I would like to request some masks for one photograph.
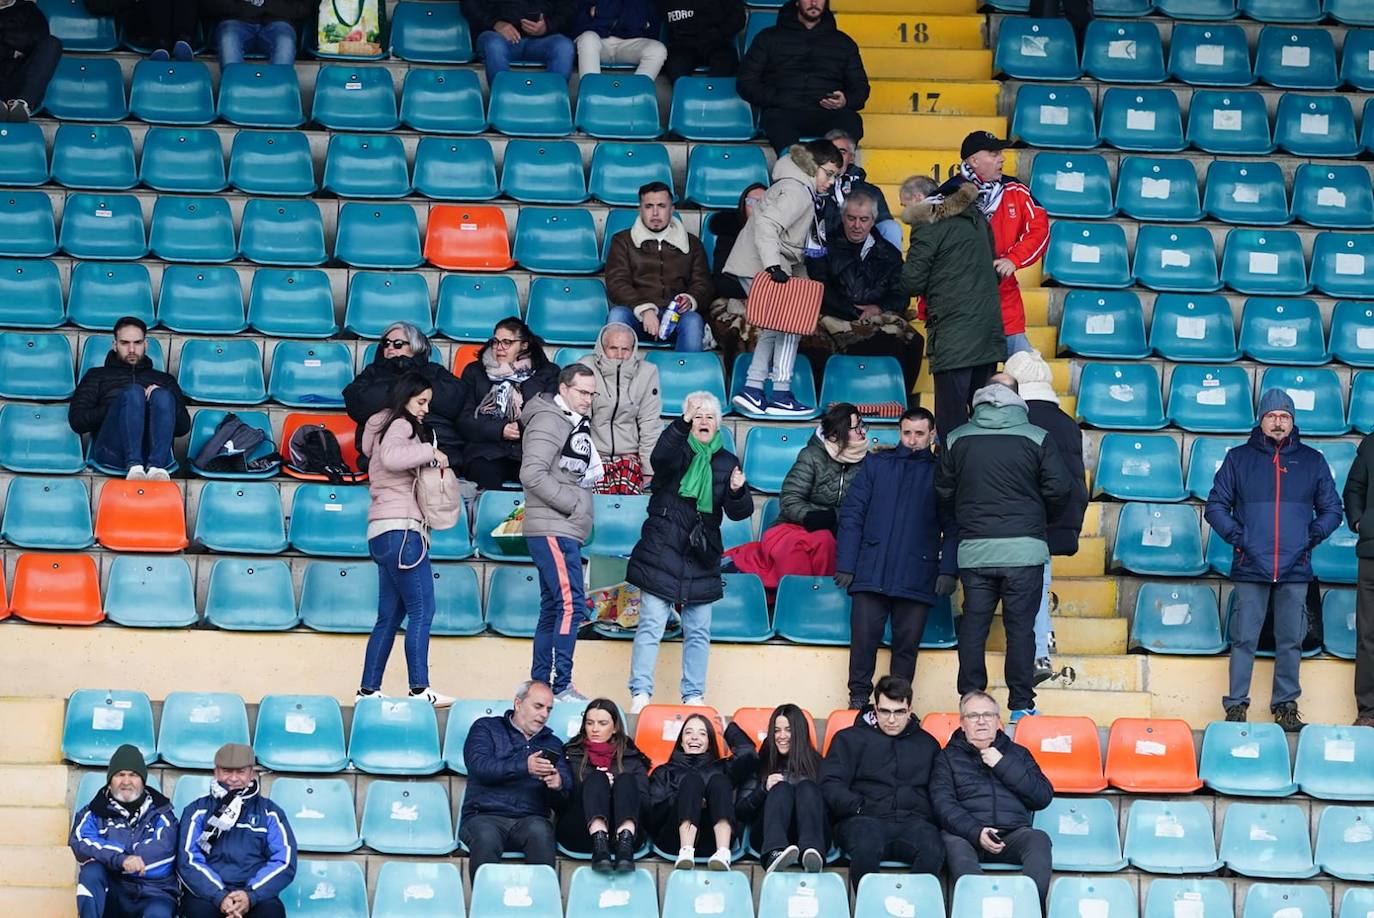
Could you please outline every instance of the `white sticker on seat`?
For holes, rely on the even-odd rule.
[[[1305,46],[1288,45],[1283,47],[1281,51],[1281,67],[1306,68],[1310,65],[1310,49]]]
[[[1262,826],[1257,824],[1252,824],[1249,831],[1249,841],[1277,841],[1277,837],[1272,833]]]
[[[1172,531],[1170,526],[1152,526],[1146,528],[1142,534],[1142,545],[1149,547],[1167,548],[1172,544]]]
[[[396,821],[415,822],[419,820],[418,804],[404,804],[400,801],[393,801],[390,809],[389,818]]]
[[[1323,113],[1301,113],[1299,121],[1299,132],[1306,135],[1329,136],[1329,116]]]
[[[1130,477],[1147,477],[1151,474],[1152,464],[1149,460],[1128,458],[1123,460],[1120,471],[1123,476]]]
[[[1140,195],[1141,199],[1167,200],[1171,192],[1171,180],[1167,178],[1158,179],[1149,177],[1142,177]]]
[[[1162,249],[1160,252],[1160,264],[1161,268],[1177,267],[1186,269],[1191,266],[1191,254],[1185,251],[1174,249]]]
[[[1213,113],[1213,130],[1220,131],[1241,131],[1243,126],[1243,118],[1241,110],[1231,109],[1216,109]]]
[[[524,886],[509,886],[503,890],[503,905],[508,908],[527,908],[533,906],[533,900],[528,887]]]
[[[1194,62],[1196,66],[1219,67],[1224,66],[1225,56],[1224,46],[1212,44],[1201,44],[1195,47]]]
[[[1365,259],[1363,255],[1356,253],[1337,253],[1335,259],[1335,273],[1339,275],[1352,276],[1365,274]]]
[[[1156,129],[1156,113],[1152,110],[1144,110],[1128,109],[1126,115],[1126,129],[1134,131],[1146,131],[1151,132]]]
[[[336,503],[326,503],[323,508],[327,512],[342,512],[344,508],[342,504]]]
[[[403,902],[409,902],[413,900],[418,901],[429,901],[435,899],[435,891],[432,885],[425,883],[416,883],[405,886],[403,893]]]
[[[1099,264],[1101,260],[1100,246],[1086,245],[1078,243],[1071,244],[1070,261],[1074,263],[1091,264]]]
[[[1260,756],[1259,744],[1255,742],[1238,744],[1229,751],[1232,758],[1257,760]]]
[[[319,881],[308,898],[313,901],[334,900],[337,896],[337,892],[333,884],[323,881]]]
[[[315,810],[303,804],[301,809],[290,817],[293,820],[321,820],[325,818],[325,814],[321,811]]]
[[[1346,195],[1336,187],[1332,186],[1326,186],[1318,189],[1316,201],[1317,206],[1326,207],[1344,208],[1346,205]]]
[[[1177,626],[1185,624],[1189,618],[1189,606],[1185,603],[1169,603],[1162,606],[1161,613],[1161,621],[1164,626]]]
[[[620,908],[628,906],[631,898],[629,890],[623,889],[606,889],[600,893],[598,901],[598,906],[603,909],[610,908]]]
[[[1250,252],[1249,257],[1249,273],[1254,274],[1277,275],[1279,268],[1278,254],[1267,252]]]
[[[1108,918],[1110,911],[1108,900],[1097,898],[1084,898],[1079,900],[1078,907],[1079,918]]]
[[[1109,396],[1112,400],[1124,403],[1130,403],[1136,400],[1136,394],[1134,388],[1127,384],[1114,384],[1109,387],[1108,392]]]
[[[1091,830],[1088,821],[1082,814],[1060,814],[1058,821],[1058,833],[1062,836],[1087,836]]]
[[[1167,750],[1166,744],[1151,740],[1137,740],[1135,744],[1135,754],[1143,756],[1162,756],[1166,754]]]
[[[124,711],[102,706],[92,710],[92,729],[96,731],[121,731],[124,724]]]
[[[1049,37],[1041,35],[1022,35],[1020,53],[1024,57],[1047,58]]]
[[[189,715],[189,722],[195,724],[215,724],[220,722],[221,718],[221,710],[219,706],[214,704],[196,706],[192,708]]]
[[[1044,125],[1067,126],[1069,122],[1069,109],[1065,106],[1040,105],[1040,123]]]
[[[1273,914],[1272,918],[1304,918],[1304,913],[1301,907],[1287,907],[1276,910]]]
[[[311,735],[315,733],[317,728],[316,719],[309,714],[294,712],[286,714],[285,721],[285,731],[290,734]]]
[[[725,896],[721,893],[712,892],[697,895],[693,902],[693,912],[697,915],[712,915],[723,914],[725,910]]]
[[[1062,172],[1056,172],[1055,181],[1055,190],[1070,193],[1082,193],[1085,189],[1085,175],[1080,172]]]
[[[1270,347],[1281,348],[1292,348],[1297,346],[1298,330],[1295,326],[1275,325],[1267,328],[1267,342]]]
[[[809,888],[798,890],[799,894],[790,896],[787,902],[787,918],[816,918],[819,914],[819,903],[814,894]],[[801,893],[812,893],[807,895]]]
[[[1137,44],[1135,40],[1123,39],[1125,40],[1112,40],[1108,42],[1107,57],[1111,59],[1126,60],[1137,60]]]
[[[671,719],[664,722],[661,733],[662,740],[666,742],[675,742],[680,734],[682,729],[682,720]]]
[[[1374,349],[1374,328],[1363,327],[1356,330],[1356,343],[1358,348],[1364,350]]]
[[[915,918],[916,914],[915,905],[897,896],[888,895],[884,899],[884,911],[893,918]]]
[[[1310,411],[1314,409],[1315,405],[1315,390],[1311,390],[1287,388],[1285,390],[1293,401],[1296,409],[1300,411]]]
[[[1085,333],[1089,335],[1112,335],[1114,331],[1114,316],[1110,314],[1099,314],[1088,316],[1085,323]]]
[[[308,368],[318,368],[322,366],[322,360],[315,358],[305,358],[303,361],[303,365]]]
[[[1327,739],[1324,744],[1324,759],[1329,762],[1346,763],[1353,763],[1355,759],[1355,745],[1353,740],[1343,739]]]
[[[1239,204],[1257,204],[1260,199],[1260,192],[1258,186],[1249,184],[1237,184],[1233,190],[1232,194],[1233,202]]]
[[[1168,838],[1183,838],[1185,834],[1184,828],[1176,817],[1171,814],[1164,814],[1157,817],[1155,825],[1155,837]]]
[[[1013,918],[1014,912],[1014,903],[1012,898],[1000,896],[990,896],[983,899],[981,905],[981,918]]]
[[[1072,735],[1045,736],[1041,741],[1040,746],[1041,752],[1046,753],[1071,754],[1073,750],[1073,739]]]
[[[1182,898],[1173,901],[1173,918],[1204,918],[1204,904],[1199,895],[1195,893],[1184,893]]]
[[[1366,843],[1374,839],[1374,829],[1366,822],[1357,822],[1345,828],[1342,835],[1343,841],[1348,844],[1357,844]]]
[[[1205,319],[1193,317],[1179,316],[1176,321],[1175,333],[1177,338],[1188,340],[1203,340],[1206,335],[1206,323]]]
[[[1226,405],[1227,401],[1226,389],[1217,387],[1215,388],[1203,388],[1199,389],[1196,395],[1196,401],[1199,405],[1214,406],[1220,407]]]

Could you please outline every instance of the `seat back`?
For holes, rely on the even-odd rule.
[[[467,770],[463,755],[465,743],[472,724],[479,718],[492,716],[501,717],[507,709],[509,703],[501,700],[483,700],[457,699],[450,708],[446,727],[443,750],[446,766],[459,774],[467,775]]]
[[[8,257],[41,257],[53,254],[57,249],[56,225],[50,200],[45,193],[29,191],[12,191],[0,196],[0,255]]]
[[[9,612],[33,623],[65,625],[93,625],[104,619],[99,588],[99,579],[94,557],[88,554],[40,554],[27,553],[20,555],[14,570],[14,580],[9,603]]]
[[[1035,813],[1033,826],[1049,835],[1052,843],[1053,863],[1056,870],[1116,871],[1125,867],[1118,831],[1118,816],[1116,808],[1110,800],[1100,797],[1074,798],[1056,797],[1049,806]]]
[[[1158,29],[1152,21],[1129,22],[1095,19],[1089,26],[1084,37],[1083,68],[1086,73],[1096,79],[1112,82],[1137,83],[1160,83],[1166,79],[1163,48]]]
[[[241,126],[295,128],[304,122],[299,84],[293,67],[252,62],[225,65],[221,70],[218,103],[218,114],[227,121]]]
[[[1211,807],[1195,801],[1136,799],[1130,805],[1123,848],[1125,856],[1133,867],[1153,873],[1205,873],[1215,871],[1222,863],[1217,857]]]
[[[226,743],[248,744],[250,740],[246,708],[241,697],[232,693],[209,693],[176,691],[169,693],[164,700],[158,739],[158,752],[162,759],[179,768],[206,770],[212,768],[216,751]]]
[[[712,638],[717,641],[751,643],[768,640],[775,633],[770,621],[763,584],[757,575],[750,573],[721,574],[724,595],[712,606]],[[722,535],[727,548],[732,546],[729,532],[723,526]],[[745,532],[750,532],[750,521],[746,520],[741,523]],[[750,540],[742,535],[739,544]]]
[[[1130,646],[1156,653],[1191,654],[1215,654],[1225,650],[1226,644],[1221,632],[1216,595],[1210,587],[1202,585],[1143,583],[1137,595],[1130,637]]]
[[[1061,220],[1052,225],[1045,262],[1045,271],[1061,284],[1072,286],[1119,288],[1130,286],[1131,281],[1125,235],[1121,225],[1110,223],[1086,223]]]
[[[141,627],[183,627],[195,624],[198,619],[191,568],[183,557],[159,557],[122,555],[115,558],[110,567],[106,588],[105,611],[110,621],[126,626]]]
[[[1222,265],[1222,279],[1226,285],[1242,293],[1277,295],[1300,295],[1310,290],[1300,237],[1294,231],[1233,229],[1227,234]]]
[[[576,128],[592,137],[615,139],[652,139],[662,134],[653,78],[643,74],[621,74],[589,73],[579,82],[575,121]]]
[[[1032,166],[1030,186],[1035,199],[1050,215],[1075,218],[1103,219],[1116,215],[1116,206],[1113,202],[1111,177],[1105,161],[1100,155],[1088,153],[1076,154],[1059,154],[1046,152],[1037,154]]]
[[[1292,212],[1294,217],[1313,226],[1342,229],[1367,228],[1374,226],[1374,190],[1371,186],[1369,174],[1359,166],[1306,163],[1301,163],[1294,176],[1292,198]]]
[[[355,861],[333,859],[329,860],[300,859],[292,882],[282,893],[280,897],[290,915],[301,918],[366,918],[368,913],[366,881],[361,866]]]
[[[496,75],[490,85],[489,119],[492,129],[509,136],[560,137],[571,133],[573,125],[567,81],[557,73],[507,70]]]
[[[344,779],[276,777],[270,787],[270,798],[287,816],[300,851],[321,852],[346,852],[355,850],[361,843],[355,811],[354,793],[350,782]]]
[[[858,405],[900,405],[904,411],[907,401],[907,395],[901,365],[895,357],[884,356],[870,357],[836,354],[827,359],[820,397],[819,406],[826,407],[843,401]],[[891,420],[891,415],[869,413],[861,415],[865,421]]]
[[[68,315],[73,324],[93,330],[108,331],[122,315],[136,316],[151,326],[155,324],[151,278],[146,266],[139,263],[130,264],[78,262],[72,268],[68,301]],[[107,351],[112,341],[104,337],[96,346],[103,344]]]
[[[1175,361],[1228,361],[1239,358],[1234,320],[1226,297],[1190,294],[1165,294],[1156,297],[1150,336],[1150,346],[1162,356]]]
[[[1331,33],[1322,29],[1299,29],[1288,27],[1267,26],[1260,32],[1255,59],[1255,71],[1260,80],[1272,86],[1296,89],[1336,89],[1342,82],[1338,76],[1335,48]]]
[[[339,563],[313,560],[307,565],[301,590],[300,607],[301,623],[313,630],[338,633],[367,633],[372,630],[376,616],[377,567],[370,562]]]
[[[778,872],[765,875],[761,890],[758,914],[760,918],[789,918],[796,913],[799,901],[808,903],[805,907],[809,913],[813,902],[816,913],[837,918],[849,918],[849,895],[844,880],[836,873],[791,873]]]
[[[389,68],[383,67],[359,66],[353,63],[321,65],[316,79],[311,119],[332,131],[390,131],[398,125],[396,89]]]
[[[424,254],[425,260],[441,268],[464,271],[503,271],[513,266],[507,229],[503,211],[496,207],[462,207],[455,205],[435,205],[430,208],[427,226]]]
[[[244,310],[243,293],[238,273],[232,267],[204,265],[169,265],[164,269],[158,307],[159,320],[171,330],[188,333],[219,334],[237,334],[247,327]]]
[[[61,742],[62,758],[80,765],[107,766],[115,750],[126,743],[137,747],[148,763],[157,760],[152,709],[147,695],[141,691],[96,689],[77,689],[67,699]],[[85,805],[88,799],[77,801],[78,806]]]
[[[523,207],[517,221],[514,258],[522,266],[537,273],[574,274],[590,274],[598,272],[602,267],[594,222],[590,211],[583,209],[559,209],[535,207]]]
[[[135,260],[143,257],[149,252],[141,206],[137,197],[131,195],[80,193],[71,193],[66,199],[59,238],[59,247],[68,254],[77,258],[103,260]]]
[[[397,269],[418,267],[423,261],[420,229],[414,208],[408,203],[344,203],[340,209],[334,256],[352,267]]]
[[[1044,715],[1034,715],[1018,719],[1014,732],[1015,741],[1029,750],[1057,793],[1095,793],[1108,786],[1104,777],[1097,727],[1089,717],[1055,717]]]
[[[0,136],[0,180],[7,186],[39,186],[47,183],[50,177],[46,142],[41,128],[35,123],[8,124]]]
[[[188,545],[185,522],[185,511],[181,491],[175,483],[167,481],[133,481],[111,480],[103,484],[98,500],[95,518],[95,538],[105,548],[116,551],[172,552],[179,551]]]
[[[745,188],[754,183],[770,184],[768,168],[761,148],[750,145],[695,145],[689,151],[684,198],[703,207],[730,208],[737,206],[739,197]]]
[[[306,554],[357,557],[367,557],[366,518],[369,502],[369,494],[364,488],[321,484],[304,484],[297,487],[293,498],[290,520],[289,540],[293,548]]]
[[[970,874],[960,878],[955,884],[950,907],[950,918],[977,918],[990,912],[1008,918],[1039,918],[1040,912],[1039,896],[1032,879],[1021,875],[990,875]]]
[[[250,199],[245,205],[241,221],[240,251],[247,260],[266,265],[309,266],[322,264],[326,259],[323,221],[318,205],[312,200],[280,200]]]
[[[118,122],[124,119],[128,113],[122,73],[118,61],[112,58],[64,56],[59,61],[43,95],[43,108],[52,116],[62,121]]]
[[[751,918],[754,913],[749,877],[741,871],[717,872],[713,871],[679,870],[669,873],[664,893],[662,918],[690,918],[704,914],[718,914]]]
[[[827,718],[821,751],[823,755],[827,754],[833,739],[837,733],[854,725],[855,719],[859,712],[852,709],[840,709],[831,712]]]
[[[594,343],[606,321],[609,309],[604,283],[600,278],[575,278],[537,277],[530,282],[526,315],[529,328],[548,343],[588,345]]]
[[[375,918],[430,918],[441,915],[445,918],[464,918],[464,901],[461,875],[455,863],[440,861],[408,861],[390,860],[383,863],[377,877],[371,916]],[[437,6],[447,6],[447,4],[427,4]],[[436,911],[436,907],[442,907],[445,911]]]
[[[211,77],[207,64],[199,61],[162,61],[142,60],[135,64],[130,90],[129,103],[130,113],[142,121],[158,124],[179,125],[203,125],[215,120],[215,106]]]
[[[58,126],[52,149],[51,175],[54,181],[69,188],[116,190],[132,188],[138,182],[132,138],[127,128],[120,125],[85,125],[63,124]]]
[[[649,350],[645,355],[646,360],[658,368],[662,403],[661,413],[666,417],[675,417],[682,413],[685,397],[693,392],[704,391],[713,394],[724,407],[727,403],[724,374],[720,360],[715,353],[707,352],[680,352],[661,350]]]
[[[355,705],[348,750],[353,766],[370,774],[433,774],[442,768],[437,722],[433,706],[422,700],[406,698],[383,699],[377,696],[359,700]]]
[[[1347,880],[1367,884],[1374,880],[1374,873],[1369,866],[1371,839],[1370,823],[1374,818],[1374,813],[1367,807],[1328,806],[1323,810],[1319,819],[1314,859],[1316,865],[1324,873]],[[1369,909],[1374,907],[1374,890],[1366,888],[1349,890],[1342,899],[1341,916],[1360,914],[1358,908]],[[1352,892],[1361,896],[1352,902]]]
[[[661,144],[600,142],[597,146],[591,164],[589,190],[592,197],[607,204],[631,207],[638,205],[638,188],[653,182],[662,182],[672,189],[674,184],[667,148]],[[608,221],[606,236],[612,235]]]
[[[1248,888],[1242,918],[1274,918],[1277,914],[1285,917],[1297,915],[1303,918],[1331,918],[1331,903],[1326,890],[1317,886],[1307,886],[1294,884],[1254,883]]]
[[[587,187],[580,148],[571,140],[509,140],[505,148],[500,187],[503,194],[521,202],[566,204],[579,203],[587,199]]]
[[[1130,156],[1123,158],[1118,169],[1117,202],[1122,212],[1139,220],[1155,220],[1169,222],[1188,222],[1200,219],[1202,212],[1199,202],[1200,195],[1196,171],[1191,160]]]
[[[85,483],[78,478],[54,478],[18,477],[11,480],[6,494],[3,521],[0,525],[0,535],[7,542],[19,547],[58,550],[76,550],[88,547],[94,542],[90,496]]]
[[[428,781],[395,781],[377,780],[370,783],[366,793],[361,828],[362,838],[369,848],[388,854],[423,855],[446,855],[456,848],[449,798],[443,783]]]
[[[930,918],[945,918],[944,898],[938,877],[930,874],[880,873],[866,874],[860,882],[856,894],[854,912],[855,918],[880,918],[894,913],[911,915],[929,912]]]
[[[1226,810],[1219,851],[1220,857],[1231,871],[1247,876],[1293,878],[1304,878],[1316,875],[1306,810],[1292,804],[1268,804],[1232,803]]]
[[[440,335],[461,341],[485,342],[491,336],[494,326],[503,319],[520,316],[520,303],[514,280],[507,276],[458,275],[446,273],[439,283],[435,324]]]
[[[1348,590],[1331,589],[1324,594],[1322,607],[1323,631],[1323,648],[1327,653],[1340,658],[1350,660],[1356,657],[1356,634],[1355,593]]]
[[[450,3],[408,1],[397,4],[390,20],[390,53],[404,60],[421,63],[468,63],[473,56],[469,24],[459,9]]]
[[[677,78],[674,84],[669,120],[669,132],[688,140],[705,141],[749,141],[756,133],[752,109],[738,94],[734,77],[688,76]]]
[[[118,47],[119,39],[117,20],[112,16],[98,16],[91,14],[80,0],[38,0],[37,6],[47,20],[50,33],[61,41],[64,49],[71,51],[113,51]]]
[[[1274,149],[1265,101],[1259,92],[1239,90],[1197,90],[1191,97],[1186,139],[1193,145],[1208,153],[1243,155],[1264,155]]]
[[[220,197],[188,198],[160,197],[154,207],[149,244],[153,254],[166,261],[221,263],[231,261],[237,256],[238,248],[235,240],[233,222],[228,200]],[[242,310],[241,293],[237,309]]]
[[[1212,291],[1220,288],[1217,270],[1217,256],[1210,231],[1204,227],[1162,226],[1141,226],[1137,233],[1133,273],[1135,279],[1146,286],[1158,290],[1195,291]]]
[[[230,154],[228,180],[235,189],[250,194],[295,196],[312,194],[317,187],[308,139],[305,134],[294,131],[239,131],[234,138]],[[262,208],[270,206],[268,201],[255,206]],[[256,202],[249,201],[250,208]]]
[[[44,260],[10,260],[0,271],[0,321],[8,328],[50,329],[59,327],[65,320],[62,283],[56,263]]]
[[[1182,116],[1177,96],[1170,90],[1112,87],[1103,96],[1100,120],[1100,131],[1103,141],[1121,149],[1149,152],[1176,152],[1186,148]]]
[[[332,134],[328,145],[322,183],[324,189],[343,197],[370,198],[400,198],[410,194],[411,185],[404,148],[398,136],[390,134]]]
[[[1241,323],[1240,346],[1245,355],[1266,363],[1318,365],[1327,363],[1329,359],[1324,340],[1321,313],[1316,303],[1309,299],[1281,299],[1251,298],[1246,301]]]
[[[1156,429],[1165,425],[1163,413],[1158,372],[1153,365],[1146,363],[1123,364],[1089,363],[1082,370],[1079,381],[1078,412],[1084,422],[1097,427],[1117,429]]]
[[[1135,793],[1189,793],[1202,785],[1197,775],[1197,761],[1190,727],[1182,720],[1139,718],[1119,718],[1113,722],[1108,742],[1105,776],[1112,786]]]
[[[590,867],[582,866],[573,871],[568,897],[567,918],[597,918],[605,914],[605,909],[614,909],[614,914],[628,918],[657,918],[659,913],[657,889],[653,874],[648,869],[640,868],[625,874],[599,873]]]
[[[724,754],[725,748],[723,740],[723,718],[713,707],[705,706],[650,704],[638,716],[634,738],[636,747],[648,756],[654,767],[668,761],[686,720],[693,715],[704,716],[711,720],[715,728],[718,751]]]
[[[1254,425],[1255,421],[1250,377],[1243,367],[1233,365],[1217,366],[1198,365],[1176,367],[1171,378],[1168,416],[1173,423],[1187,430],[1206,433],[1247,433]]]
[[[422,274],[410,272],[387,272],[361,271],[353,274],[350,282],[344,324],[346,330],[365,338],[380,338],[384,332],[399,322],[410,322],[427,335],[433,332],[433,321],[428,284]]]
[[[1289,92],[1280,96],[1274,128],[1274,140],[1279,148],[1296,156],[1337,157],[1354,157],[1360,150],[1353,109],[1348,98],[1338,94],[1310,95]]]
[[[1083,86],[1041,86],[1029,84],[1018,88],[1012,122],[1011,133],[1030,145],[1066,149],[1091,149],[1099,143],[1093,98]]]
[[[1150,882],[1146,895],[1143,918],[1170,918],[1178,910],[1185,910],[1189,913],[1215,916],[1234,914],[1233,896],[1230,888],[1224,881],[1212,878],[1174,879],[1156,878]]]
[[[1194,86],[1246,86],[1254,81],[1247,39],[1244,30],[1238,26],[1178,22],[1174,24],[1170,42],[1169,74],[1176,79]]]
[[[994,60],[994,68],[1015,79],[1067,81],[1075,80],[1081,75],[1077,43],[1069,23],[1063,19],[1048,19],[1007,17],[1000,30]]]
[[[1321,292],[1331,296],[1367,298],[1374,294],[1374,281],[1370,281],[1368,265],[1374,268],[1374,247],[1367,242],[1367,233],[1344,233],[1326,232],[1318,235],[1313,245],[1311,275],[1312,284]]]
[[[476,71],[463,69],[410,68],[403,83],[400,118],[405,125],[418,131],[446,134],[479,134],[486,130],[488,124],[480,82]]]
[[[837,587],[830,578],[787,574],[778,583],[775,605],[775,627],[779,636],[798,643],[828,645],[848,645],[850,638],[850,596]]]
[[[347,766],[342,715],[338,702],[330,696],[314,695],[274,695],[264,696],[259,705],[253,746],[260,764],[275,771],[320,773],[341,771]]]
[[[489,141],[481,138],[421,137],[416,150],[413,183],[416,191],[428,197],[443,200],[475,201],[488,200],[499,194],[494,154]]]
[[[269,377],[269,396],[272,401],[294,407],[342,406],[342,390],[353,380],[353,353],[345,343],[337,341],[278,341],[273,349]]]
[[[1165,435],[1134,435],[1108,432],[1100,441],[1097,467],[1094,480],[1094,489],[1125,500],[1172,501],[1182,500],[1186,495],[1183,484],[1183,470],[1179,445],[1175,438]]]
[[[1369,763],[1374,762],[1374,728],[1324,725],[1309,725],[1300,733],[1294,768],[1294,777],[1304,794],[1322,799],[1345,800],[1374,800],[1374,774]]]
[[[13,404],[0,407],[0,466],[12,472],[47,474],[74,474],[84,467],[80,438],[69,426],[66,406],[24,405]]]

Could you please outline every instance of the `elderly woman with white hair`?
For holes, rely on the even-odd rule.
[[[673,606],[680,606],[684,636],[681,695],[684,704],[704,704],[710,636],[711,605],[722,597],[720,566],[723,550],[721,528],[723,514],[738,521],[751,517],[753,504],[739,460],[724,447],[720,429],[722,413],[718,398],[700,390],[685,397],[683,413],[664,430],[651,455],[655,486],[641,534],[628,563],[626,581],[640,589],[642,597],[640,618],[634,640],[629,683],[634,713],[639,713],[652,700],[655,666],[663,633]]]

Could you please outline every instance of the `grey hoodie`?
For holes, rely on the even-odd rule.
[[[573,426],[554,402],[554,396],[546,393],[537,396],[525,404],[522,414],[523,436],[523,456],[520,469],[520,481],[525,492],[526,508],[523,532],[527,538],[549,536],[572,538],[580,543],[587,540],[593,526],[593,508],[591,491],[580,486],[578,478],[558,463]]]
[[[599,378],[591,415],[591,429],[594,443],[604,462],[618,456],[639,454],[644,476],[652,475],[650,456],[664,428],[660,416],[662,402],[658,368],[646,360],[639,350],[637,336],[627,324],[611,322],[599,334],[593,355],[584,356],[579,362],[592,368]],[[612,360],[605,355],[604,346],[605,336],[614,330],[629,332],[635,341],[631,356],[623,361]]]

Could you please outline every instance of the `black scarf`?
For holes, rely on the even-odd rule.
[[[241,814],[244,800],[257,794],[259,783],[255,780],[242,790],[229,790],[216,781],[210,784],[210,793],[216,802],[214,810],[205,820],[204,829],[196,840],[198,846],[206,855],[222,835],[236,825]]]

